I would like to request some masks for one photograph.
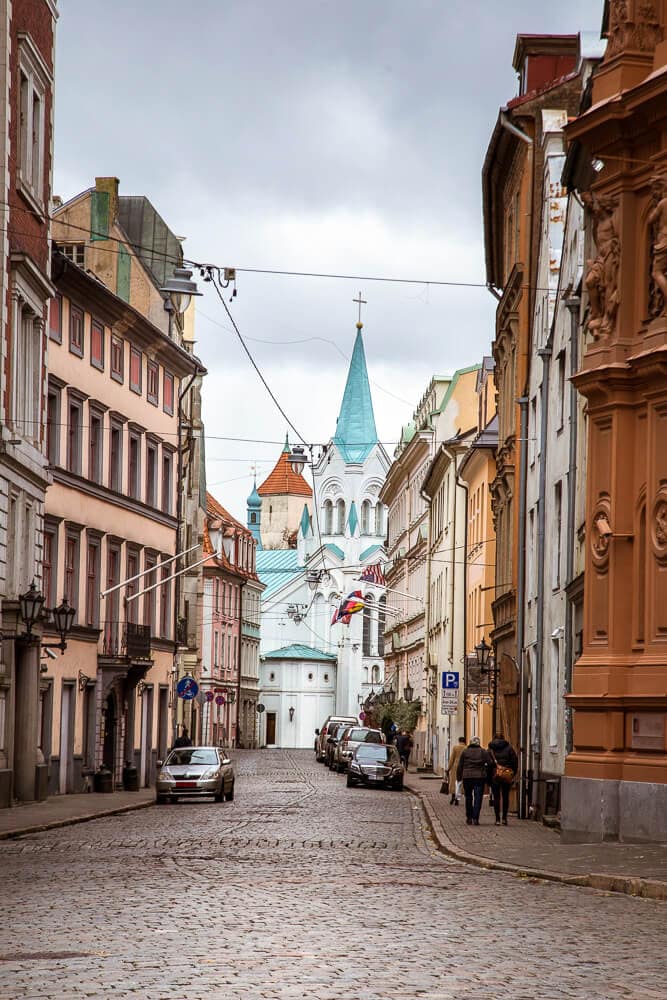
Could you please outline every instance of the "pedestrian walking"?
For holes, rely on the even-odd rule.
[[[396,738],[396,744],[400,759],[404,766],[407,772],[408,769],[410,754],[413,747],[413,741],[411,736],[407,731],[403,730]]]
[[[457,778],[457,772],[459,760],[466,745],[465,737],[459,737],[458,742],[452,750],[448,765],[448,783],[450,794],[450,804],[459,805],[462,784]]]
[[[458,761],[456,776],[458,780],[462,780],[464,789],[466,809],[466,821],[468,825],[479,825],[479,818],[485,786],[492,776],[494,765],[493,759],[490,753],[481,747],[479,738],[474,736],[463,750]]]
[[[182,728],[181,736],[176,739],[173,746],[174,749],[179,748],[193,746],[192,741],[189,736],[187,728],[184,725]]]
[[[495,816],[495,825],[501,825],[501,807],[502,809],[502,825],[508,825],[509,796],[512,784],[518,768],[518,758],[515,750],[502,733],[497,733],[489,744],[488,749],[492,753],[495,764],[492,782],[492,791]]]

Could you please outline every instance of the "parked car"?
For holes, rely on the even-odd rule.
[[[317,761],[323,761],[325,757],[326,740],[329,727],[334,727],[339,724],[345,724],[349,726],[357,725],[358,721],[356,717],[346,716],[328,716],[320,728],[315,730],[315,734],[316,738],[314,747]]]
[[[186,798],[213,796],[217,802],[230,801],[234,799],[235,776],[232,763],[222,748],[206,746],[174,748],[163,762],[158,761],[158,771],[156,783],[156,800],[159,805],[169,801],[174,802],[179,798]]]
[[[404,776],[404,769],[396,748],[392,746],[365,743],[358,745],[350,762],[347,775],[347,787],[354,787],[360,784],[370,786],[390,787],[398,791],[403,790]]]
[[[330,769],[333,764],[334,756],[338,743],[343,734],[349,727],[347,723],[343,723],[335,726],[336,727],[329,726],[325,747],[325,763]]]
[[[363,743],[382,744],[386,742],[382,730],[356,726],[347,728],[338,741],[331,766],[333,770],[340,772],[347,770],[348,765],[357,747]]]

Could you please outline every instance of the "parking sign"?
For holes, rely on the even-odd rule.
[[[459,672],[453,671],[442,671],[442,690],[459,690]]]

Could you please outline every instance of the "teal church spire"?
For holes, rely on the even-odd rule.
[[[364,462],[377,442],[377,434],[361,330],[362,326],[360,321],[357,325],[357,333],[349,369],[341,407],[333,440],[338,447],[346,464]]]
[[[257,489],[255,476],[253,489],[247,500],[247,526],[257,543],[257,549],[261,551],[260,521],[261,523],[261,507],[262,501]]]

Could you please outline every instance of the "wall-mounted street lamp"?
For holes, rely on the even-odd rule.
[[[404,696],[404,701],[410,703],[413,701],[414,691],[412,687],[408,680],[408,682],[404,688],[403,694]]]
[[[475,652],[478,664],[484,671],[488,666],[489,657],[492,647],[486,642],[483,636],[482,639],[475,647]]]
[[[295,708],[291,706],[288,708],[290,724],[293,720],[295,712]]]
[[[25,638],[31,639],[32,635],[32,629],[41,616],[45,601],[45,597],[41,592],[37,590],[34,580],[30,584],[29,590],[19,596],[19,601],[20,615],[26,627],[26,634]]]
[[[66,640],[73,626],[76,610],[70,606],[66,597],[63,597],[61,604],[52,610],[51,613],[56,629],[60,636],[60,643],[55,644],[63,654],[67,647]]]
[[[386,693],[387,701],[388,704],[393,704],[395,701],[396,693],[394,690],[392,684]]]

